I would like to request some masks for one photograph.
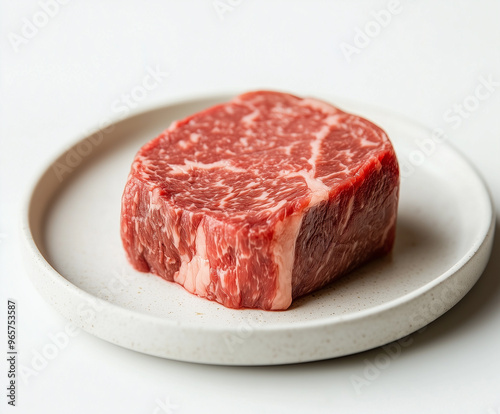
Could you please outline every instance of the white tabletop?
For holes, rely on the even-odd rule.
[[[17,300],[18,357],[17,406],[18,413],[201,413],[306,413],[366,412],[395,413],[500,413],[500,246],[497,236],[489,266],[473,290],[455,308],[406,341],[344,358],[299,365],[251,368],[206,366],[159,359],[115,346],[81,331],[65,332],[69,324],[42,299],[28,279],[19,252],[19,212],[22,191],[48,162],[89,129],[146,106],[197,94],[270,88],[298,93],[315,91],[366,102],[409,116],[433,129],[442,127],[450,137],[449,141],[473,162],[488,184],[496,205],[500,207],[500,2],[490,1],[360,1],[355,2],[234,0],[176,1],[152,1],[116,0],[96,3],[56,0],[15,2],[5,0],[0,3],[0,139],[0,250],[1,266],[0,293],[1,349],[6,349],[7,298]],[[2,394],[6,394],[8,366],[2,356]],[[4,395],[0,402],[0,412],[11,412]]]

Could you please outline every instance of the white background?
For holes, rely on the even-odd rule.
[[[51,342],[50,336],[62,331],[68,323],[41,299],[25,274],[18,250],[18,223],[21,194],[42,168],[84,132],[109,119],[117,119],[127,111],[189,95],[268,88],[297,92],[318,91],[369,103],[402,113],[432,128],[444,128],[452,141],[476,166],[489,184],[496,205],[500,207],[500,1],[402,1],[388,24],[377,33],[374,13],[387,8],[388,1],[261,1],[255,0],[155,1],[111,0],[104,2],[68,1],[45,20],[42,6],[36,1],[3,0],[0,4],[1,33],[0,42],[0,167],[1,349],[5,348],[6,298],[16,298],[19,307],[18,330],[19,366],[32,368],[33,358]],[[500,243],[497,238],[490,263],[477,285],[457,306],[429,326],[425,332],[413,335],[413,342],[381,369],[368,368],[383,351],[379,349],[344,358],[292,366],[243,368],[194,365],[142,355],[105,342],[83,332],[70,340],[47,365],[18,380],[17,408],[6,406],[7,369],[2,355],[0,412],[39,413],[146,413],[256,413],[348,413],[352,412],[391,413],[500,413]],[[119,112],[122,96],[141,83],[149,68],[168,72],[156,88]],[[494,82],[488,97],[474,102],[473,94],[483,78]],[[470,110],[452,122],[444,116],[464,102]],[[359,33],[366,25],[373,35],[362,45]],[[346,56],[341,44],[357,47],[359,53]],[[361,388],[353,386],[353,375],[368,380]],[[41,28],[28,27],[34,19]],[[230,5],[224,13],[222,3]]]

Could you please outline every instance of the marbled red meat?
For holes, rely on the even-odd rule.
[[[293,299],[316,290],[372,258],[388,253],[394,244],[399,187],[399,171],[395,152],[386,134],[373,123],[315,99],[303,99],[284,93],[260,91],[243,94],[226,103],[212,107],[174,123],[159,136],[143,146],[135,157],[122,199],[121,236],[129,260],[137,270],[153,273],[169,281],[178,283],[188,291],[231,308],[258,308],[268,310],[283,310],[289,307]]]

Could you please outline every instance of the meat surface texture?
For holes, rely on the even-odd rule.
[[[242,94],[229,102],[215,106],[176,122],[160,135],[142,147],[134,159],[122,199],[121,236],[129,261],[138,271],[151,272],[167,280],[182,285],[187,291],[231,308],[257,308],[267,310],[286,310],[293,299],[317,290],[367,261],[390,252],[394,244],[399,188],[399,169],[394,149],[384,131],[365,119],[342,111],[322,101],[269,91],[259,91]]]

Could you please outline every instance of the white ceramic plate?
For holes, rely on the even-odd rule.
[[[235,365],[259,365],[291,363],[325,359],[359,352],[391,342],[419,329],[447,311],[463,297],[479,278],[488,260],[493,238],[493,211],[489,195],[484,183],[467,161],[445,143],[435,143],[429,130],[391,113],[362,105],[327,99],[349,111],[365,116],[385,128],[394,143],[404,175],[402,183],[395,250],[391,256],[371,263],[321,291],[298,300],[286,311],[232,310],[189,294],[176,284],[166,282],[155,276],[134,271],[126,261],[119,234],[120,199],[133,157],[140,147],[178,119],[214,104],[228,100],[232,96],[217,96],[176,103],[138,114],[111,126],[106,133],[84,138],[50,165],[35,184],[27,202],[23,226],[26,261],[33,281],[46,300],[77,325],[100,338],[133,350],[162,357],[193,362]]]

